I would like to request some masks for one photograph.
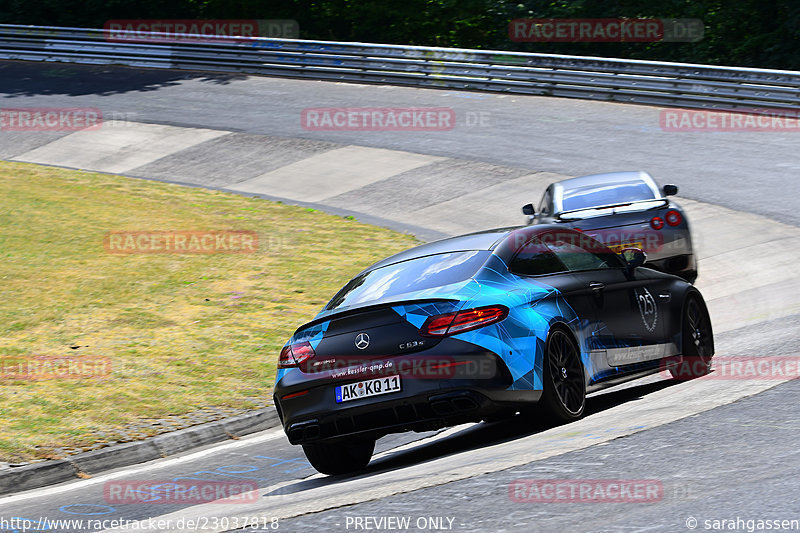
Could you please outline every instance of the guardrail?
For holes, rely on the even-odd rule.
[[[554,96],[672,106],[729,109],[781,109],[800,108],[800,72],[591,57],[497,51],[246,37],[238,37],[218,42],[191,42],[202,36],[149,33],[151,40],[172,38],[172,42],[130,42],[112,37],[127,34],[132,38],[135,33],[92,29],[6,25],[0,25],[0,59],[124,65],[139,67],[227,72],[301,78]]]

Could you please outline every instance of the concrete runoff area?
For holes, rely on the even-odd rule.
[[[346,146],[315,155],[261,175],[255,178],[235,184],[232,190],[254,193],[263,193],[298,201],[317,202],[338,194],[357,189],[405,171],[423,167],[441,159],[436,157],[373,148]]]
[[[529,173],[524,170],[480,162],[457,159],[444,159],[427,166],[395,173],[384,179],[324,200],[324,202],[336,207],[346,207],[363,212],[380,212],[387,216],[399,220],[415,220],[417,213],[421,210],[435,206],[452,199],[502,183]],[[475,222],[485,226],[488,222],[476,218]]]
[[[10,131],[0,130],[0,159],[8,160],[17,155],[31,151],[39,147],[71,134],[67,132],[21,131]]]
[[[243,133],[229,133],[195,145],[137,168],[137,174],[151,178],[179,182],[183,182],[189,179],[195,184],[207,187],[222,187],[229,186],[233,183],[244,182],[285,166],[334,149],[342,146],[332,143],[312,140],[294,139]]]
[[[14,161],[28,162],[112,173],[124,173],[143,165],[197,144],[226,134],[226,132],[203,129],[192,129],[161,125],[118,121],[109,121],[102,124],[101,130],[89,130],[79,131],[11,158]]]
[[[537,207],[542,195],[549,184],[569,177],[545,171],[521,176],[472,192],[467,193],[442,202],[413,211],[407,214],[401,214],[399,218],[424,222],[425,226],[430,226],[454,235],[473,230],[475,224],[465,224],[466,216],[475,221],[479,221],[487,227],[504,227],[518,225],[525,222],[521,214],[521,206],[530,202]]]

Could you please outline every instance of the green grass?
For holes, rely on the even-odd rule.
[[[56,456],[58,448],[87,448],[96,443],[130,437],[132,426],[141,437],[157,431],[146,428],[148,419],[191,413],[206,407],[249,409],[270,397],[278,351],[297,326],[310,319],[344,282],[373,261],[415,245],[413,237],[318,211],[218,192],[105,175],[0,161],[0,363],[27,361],[36,356],[111,358],[111,373],[89,378],[24,380],[0,377],[0,461],[17,461]],[[258,234],[260,248],[253,254],[109,254],[103,246],[104,236],[111,231],[162,231],[250,230]]]

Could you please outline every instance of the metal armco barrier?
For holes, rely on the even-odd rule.
[[[127,32],[110,32],[101,29],[0,25],[0,59],[122,65],[138,67],[225,72],[312,79],[542,95],[695,108],[740,109],[800,109],[800,72],[577,56],[375,44],[241,37],[215,42],[198,42],[199,36],[181,36],[151,33],[148,39],[119,38]]]

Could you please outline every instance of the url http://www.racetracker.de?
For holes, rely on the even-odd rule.
[[[44,517],[33,519],[18,517],[0,517],[0,532],[10,531],[22,533],[32,531],[58,531],[62,530],[83,531],[127,530],[136,531],[195,531],[227,529],[235,530],[239,529],[250,530],[278,530],[280,526],[278,517],[248,516],[234,517],[207,517],[171,519],[151,518],[137,520],[120,518],[88,519],[51,519]]]

